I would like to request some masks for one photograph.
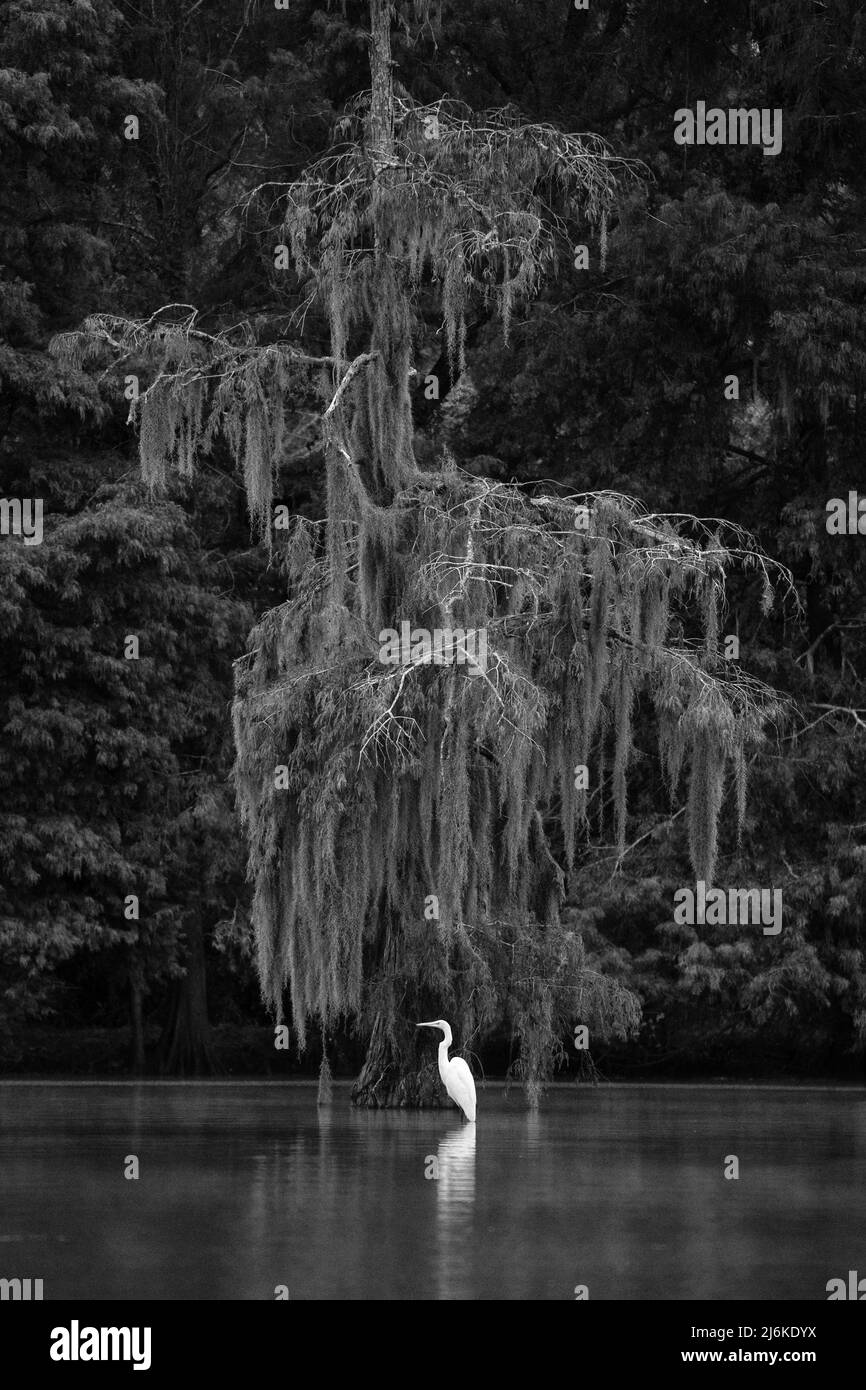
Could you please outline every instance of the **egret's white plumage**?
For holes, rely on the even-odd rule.
[[[440,1076],[448,1094],[457,1104],[470,1122],[474,1123],[476,1116],[476,1093],[474,1081],[469,1067],[465,1060],[459,1057],[449,1059],[448,1050],[452,1042],[452,1034],[450,1026],[444,1019],[420,1024],[415,1027],[432,1027],[441,1029],[444,1035],[438,1049],[438,1064]]]

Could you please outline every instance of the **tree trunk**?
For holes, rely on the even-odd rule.
[[[390,0],[370,0],[371,26],[371,44],[370,59],[372,82],[372,90],[369,129],[369,146],[377,175],[393,158],[393,83],[390,26]]]
[[[131,1032],[131,1069],[135,1075],[143,1075],[145,1068],[145,1054],[143,1012],[143,996],[144,992],[140,966],[134,960],[130,967],[130,1010]]]
[[[447,1102],[435,1062],[420,1063],[415,1051],[414,1039],[408,1040],[405,1049],[399,1048],[388,1035],[382,1015],[377,1014],[365,1060],[360,1074],[352,1089],[352,1102],[362,1108],[437,1107]]]
[[[186,930],[187,944],[186,975],[174,982],[168,1017],[159,1044],[159,1069],[162,1074],[198,1076],[212,1074],[216,1069],[210,1038],[207,1010],[204,941],[201,921],[197,914],[189,918]]]

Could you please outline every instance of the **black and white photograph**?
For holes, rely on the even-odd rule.
[[[86,1375],[90,1361],[164,1378],[187,1365],[161,1332],[193,1302],[570,1302],[569,1336],[629,1340],[650,1304],[661,1341],[623,1347],[643,1371],[693,1363],[821,1363],[850,1319],[823,1304],[866,1300],[866,19],[862,0],[0,0],[0,1327],[18,1341],[26,1373]],[[263,1319],[279,1347],[300,1329],[291,1308]]]

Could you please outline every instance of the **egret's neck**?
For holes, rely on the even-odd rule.
[[[438,1050],[438,1064],[440,1075],[444,1080],[449,1061],[448,1054],[448,1050],[452,1040],[450,1036],[446,1035],[440,1043]]]

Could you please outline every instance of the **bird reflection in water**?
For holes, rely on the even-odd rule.
[[[470,1124],[453,1129],[440,1142],[437,1151],[439,1179],[434,1185],[436,1193],[437,1271],[438,1296],[442,1299],[470,1298],[474,1273],[474,1253],[473,1222],[475,1187],[476,1125]]]

